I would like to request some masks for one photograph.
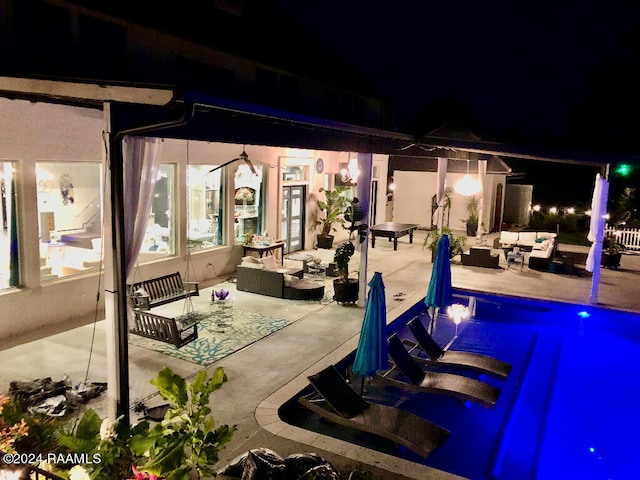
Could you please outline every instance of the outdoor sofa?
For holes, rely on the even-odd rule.
[[[241,265],[236,268],[236,286],[238,291],[244,291],[273,297],[298,300],[321,299],[324,295],[324,285],[304,279],[303,274],[303,269],[284,268],[277,263],[274,256],[268,256],[258,259],[253,256],[243,257]]]

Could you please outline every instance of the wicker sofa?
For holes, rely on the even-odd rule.
[[[324,295],[324,285],[304,279],[303,269],[295,269],[283,268],[275,263],[275,257],[269,256],[259,259],[252,257],[244,257],[242,263],[236,269],[236,287],[238,291],[244,291],[279,298],[304,300],[309,299],[321,299]]]

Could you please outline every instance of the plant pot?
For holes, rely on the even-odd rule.
[[[340,304],[355,303],[358,301],[359,289],[359,283],[357,279],[348,279],[346,282],[342,279],[336,279],[333,281],[334,289],[334,300]]]
[[[466,233],[468,237],[475,237],[477,233],[478,224],[476,223],[467,223],[466,226]]]
[[[621,253],[612,253],[614,254],[606,253],[602,254],[601,266],[607,268],[611,268],[616,269],[620,267]]]
[[[330,249],[332,248],[333,244],[334,236],[330,235],[317,235],[317,248]]]

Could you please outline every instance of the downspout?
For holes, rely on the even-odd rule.
[[[124,178],[122,140],[125,135],[136,135],[157,130],[185,125],[194,118],[195,104],[189,103],[184,105],[184,110],[178,118],[164,122],[136,127],[111,133],[109,137],[108,165],[110,174],[109,185],[110,189],[111,213],[110,221],[112,265],[111,278],[105,273],[105,291],[109,296],[105,298],[105,311],[107,320],[113,323],[112,337],[107,339],[107,371],[108,389],[115,389],[115,395],[108,393],[109,401],[109,417],[116,418],[122,415],[122,421],[130,425],[129,408],[128,334],[125,260],[123,255],[124,239]],[[104,106],[109,113],[109,127],[111,123],[109,103]],[[111,308],[111,316],[106,309]]]

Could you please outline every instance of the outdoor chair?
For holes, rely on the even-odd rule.
[[[333,423],[384,437],[426,458],[429,454],[447,439],[449,431],[429,421],[410,412],[389,406],[368,402],[356,393],[346,382],[333,365],[308,378],[316,392],[299,398],[299,402],[310,410]]]
[[[413,349],[420,349],[427,357],[414,355],[415,360],[423,363],[465,368],[476,372],[490,375],[502,379],[506,379],[511,371],[512,365],[490,356],[464,351],[443,350],[435,340],[428,332],[424,325],[418,317],[411,319],[407,324],[415,339],[417,344],[406,339],[402,341]]]
[[[397,334],[393,334],[389,339],[389,352],[394,364],[393,368],[383,374],[378,374],[376,378],[382,382],[412,393],[429,393],[449,396],[464,401],[469,401],[490,409],[494,408],[500,394],[500,389],[479,380],[455,374],[429,371],[424,371],[422,367],[406,349]],[[400,379],[403,375],[407,380]],[[391,376],[395,373],[400,375]]]

